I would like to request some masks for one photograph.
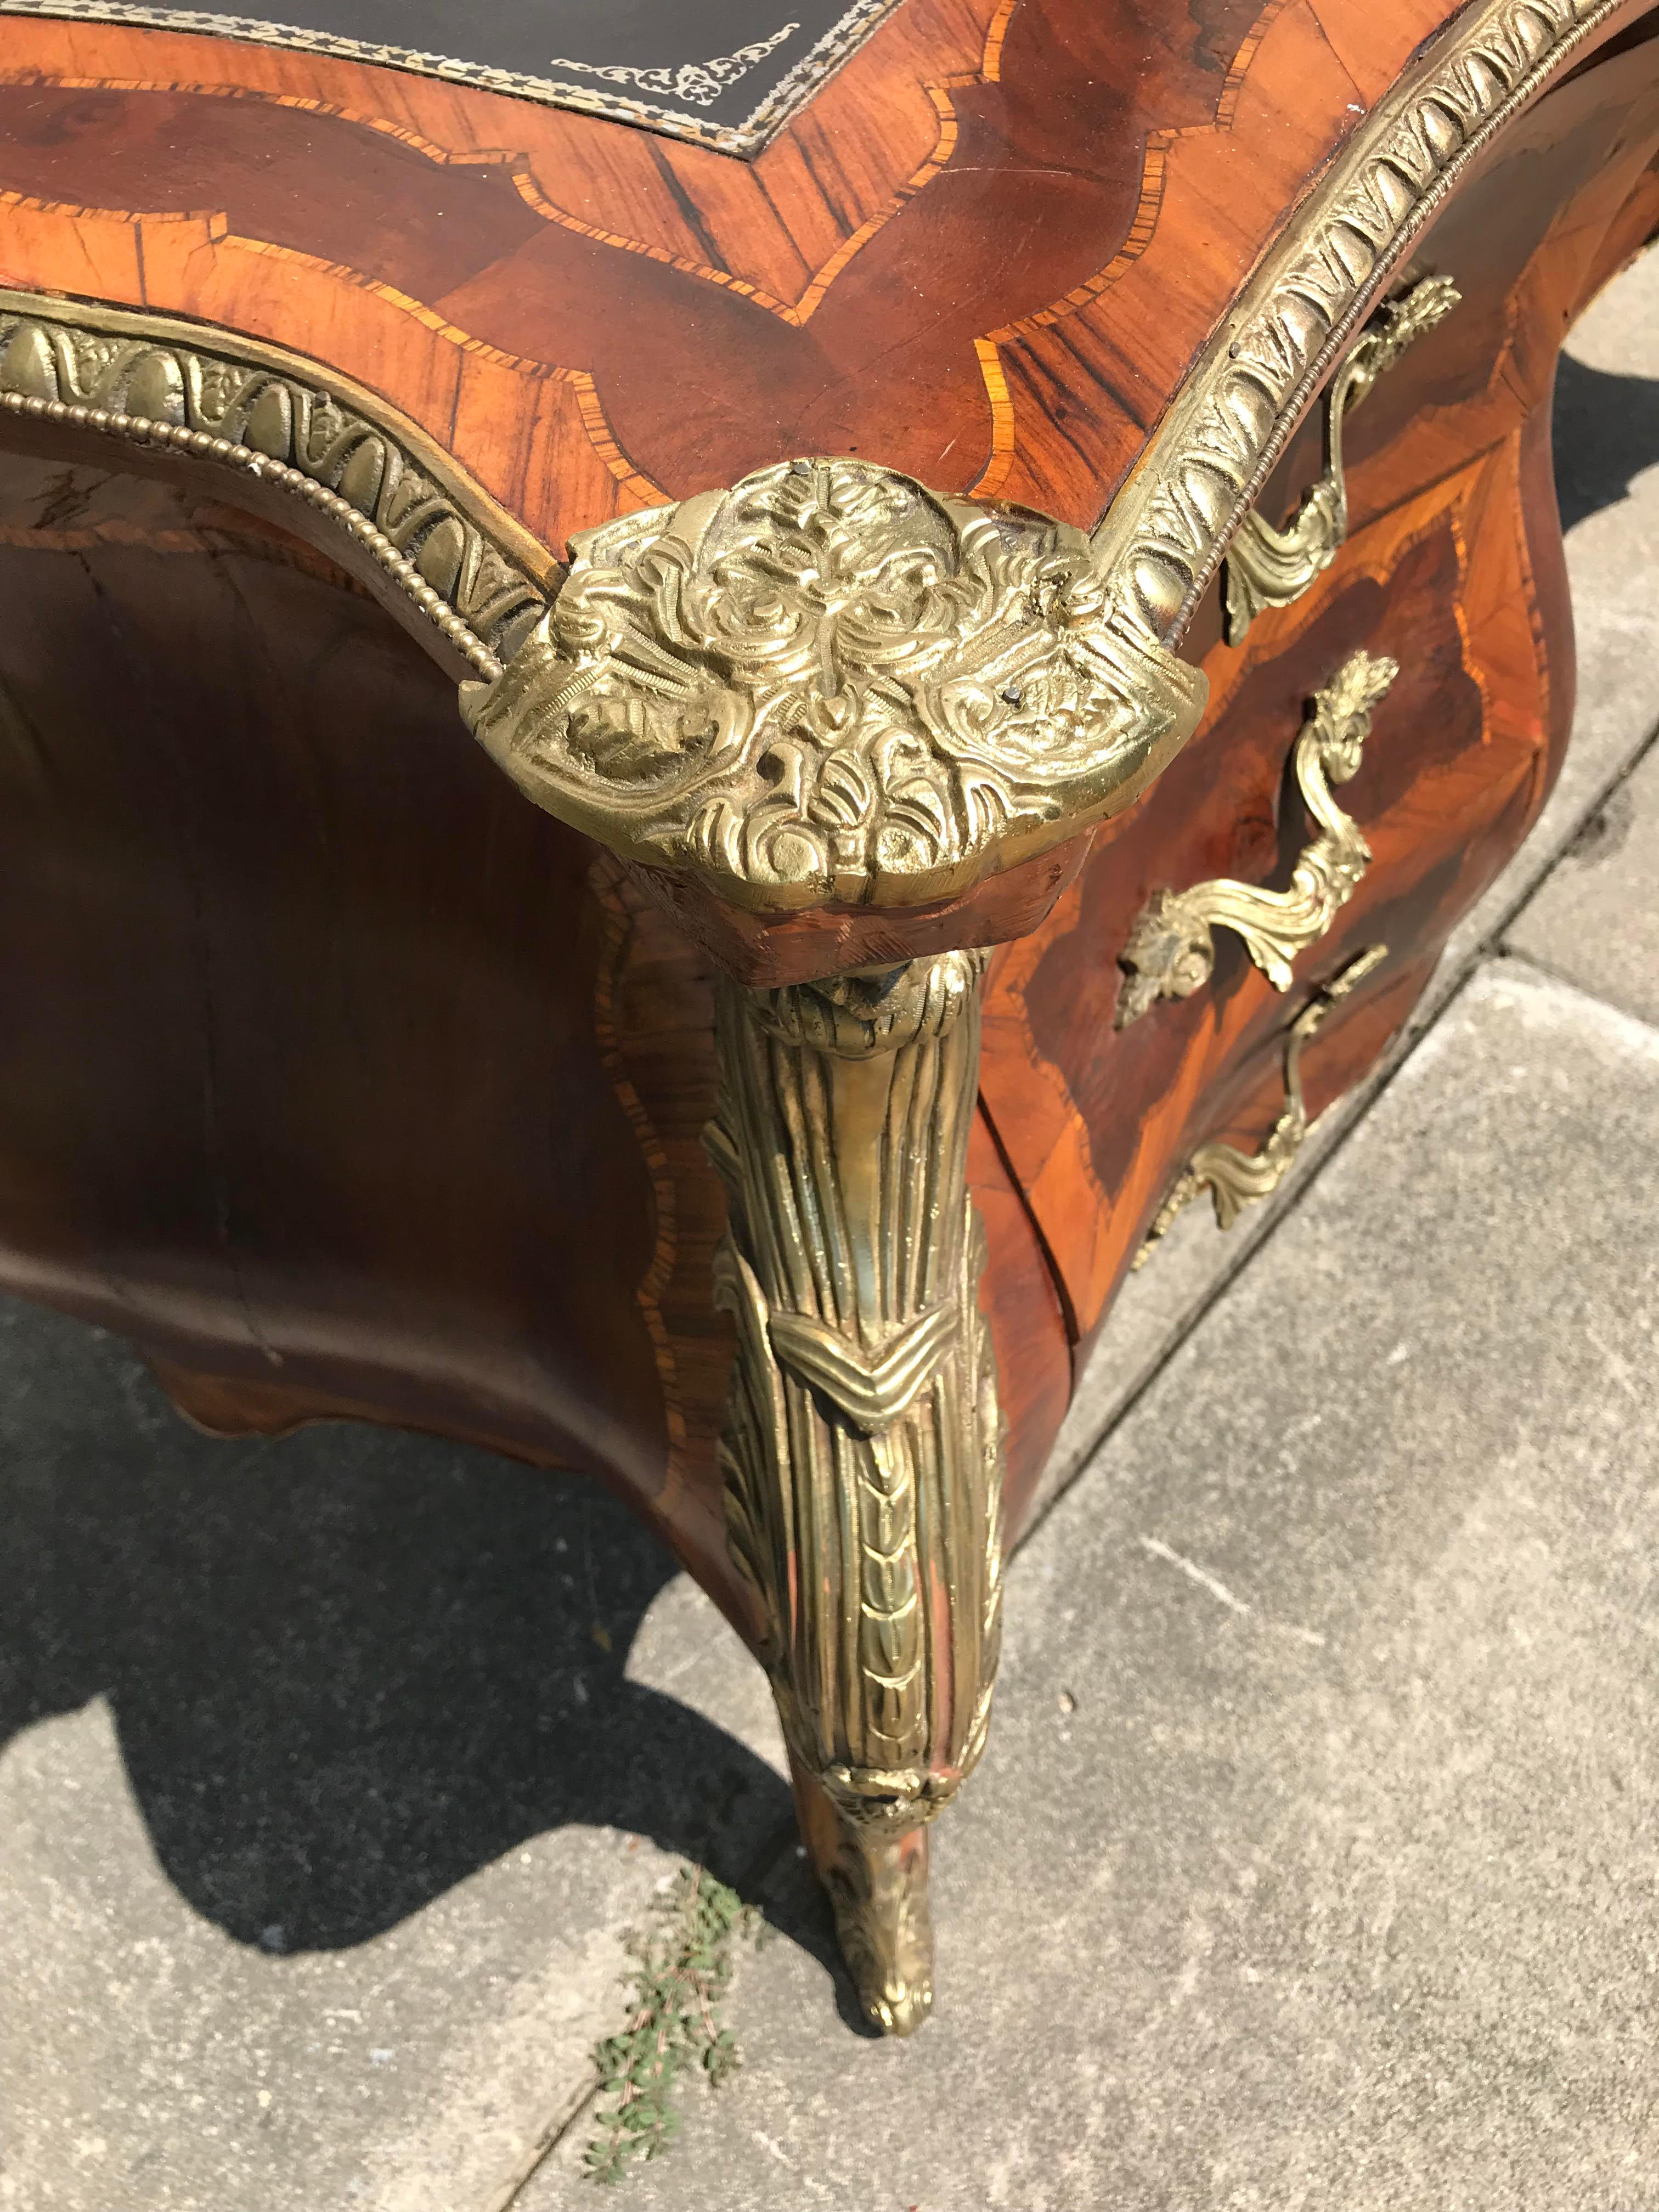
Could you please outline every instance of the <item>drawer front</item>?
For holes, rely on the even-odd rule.
[[[1219,1141],[1251,1154],[1278,1134],[1268,1165],[1281,1170],[1299,1132],[1284,1122],[1317,1109],[1380,1051],[1408,1010],[1452,927],[1519,842],[1546,793],[1571,718],[1571,653],[1544,422],[1534,416],[1528,430],[1340,547],[1318,589],[1253,629],[1243,652],[1212,654],[1212,705],[1204,730],[1136,809],[1103,832],[1082,875],[1038,935],[1000,954],[989,987],[982,1089],[988,1113],[1056,1265],[1077,1337],[1086,1339],[1194,1157]],[[1285,1052],[1299,1038],[1289,1091]]]

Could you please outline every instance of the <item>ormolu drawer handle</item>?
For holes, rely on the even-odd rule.
[[[1290,524],[1281,532],[1253,510],[1238,528],[1226,556],[1226,637],[1231,645],[1241,644],[1256,613],[1294,603],[1330,563],[1346,535],[1348,517],[1342,446],[1345,416],[1367,396],[1377,380],[1419,337],[1443,320],[1462,297],[1450,279],[1437,276],[1425,278],[1382,311],[1364,331],[1332,382],[1327,398],[1327,470]]]
[[[1252,1155],[1220,1142],[1200,1146],[1164,1199],[1133,1265],[1139,1270],[1182,1209],[1206,1187],[1211,1192],[1218,1228],[1230,1230],[1245,1205],[1269,1197],[1286,1176],[1303,1143],[1309,1126],[1300,1077],[1301,1053],[1334,1004],[1346,997],[1387,956],[1386,945],[1369,946],[1352,960],[1314,998],[1290,1027],[1285,1054],[1285,1108],[1259,1152]]]
[[[1279,992],[1291,988],[1291,960],[1325,932],[1360,879],[1372,854],[1353,821],[1334,803],[1329,786],[1346,782],[1358,771],[1372,713],[1399,672],[1395,660],[1355,653],[1315,698],[1294,749],[1295,774],[1305,803],[1323,833],[1302,849],[1287,891],[1271,891],[1229,878],[1204,882],[1181,893],[1157,890],[1142,910],[1118,959],[1127,974],[1115,1021],[1121,1030],[1162,998],[1186,998],[1208,980],[1214,963],[1213,929],[1225,926],[1242,938],[1252,959]]]

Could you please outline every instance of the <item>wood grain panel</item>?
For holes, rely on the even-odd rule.
[[[0,245],[10,281],[52,287],[82,262],[99,295],[227,322],[314,354],[375,385],[429,429],[550,544],[643,500],[684,495],[804,449],[867,453],[940,485],[1029,501],[1085,526],[1095,521],[1216,321],[1299,195],[1452,9],[1439,0],[1378,9],[1353,0],[1200,0],[1177,12],[1130,0],[1004,0],[999,7],[914,0],[751,164],[609,124],[334,59],[131,28],[23,21],[14,26],[0,96],[0,186],[41,205]],[[155,241],[140,216],[199,216],[210,234]],[[457,400],[490,360],[488,397]]]
[[[1540,414],[1490,456],[1362,532],[1345,550],[1322,592],[1254,630],[1246,649],[1217,667],[1213,719],[1136,812],[1109,831],[1043,930],[1000,957],[987,1015],[986,1106],[1060,1273],[1075,1334],[1086,1345],[1171,1178],[1200,1141],[1235,1128],[1242,1102],[1258,1101],[1257,1139],[1278,1112],[1281,1035],[1314,979],[1330,975],[1364,945],[1387,942],[1395,957],[1349,1006],[1333,1016],[1307,1057],[1312,1075],[1365,1013],[1407,967],[1420,983],[1457,916],[1492,878],[1537,811],[1571,718],[1571,665],[1547,471],[1547,420]],[[1225,874],[1281,884],[1310,828],[1285,773],[1306,698],[1359,646],[1401,661],[1358,775],[1341,796],[1375,850],[1374,866],[1328,936],[1297,962],[1301,994],[1283,1000],[1224,932],[1212,985],[1189,1000],[1161,1004],[1126,1030],[1115,1030],[1120,951],[1149,893]]]
[[[586,844],[521,803],[456,732],[450,685],[371,600],[296,541],[156,483],[7,457],[0,471],[0,562],[10,616],[0,642],[0,747],[4,1083],[0,1084],[0,1218],[5,1279],[195,1364],[375,1401],[414,1426],[484,1428],[544,1458],[614,1466],[652,1496],[663,1484],[665,1413],[635,1289],[651,1265],[653,1191],[637,1145],[600,1062],[589,1010],[601,940],[586,893]]]

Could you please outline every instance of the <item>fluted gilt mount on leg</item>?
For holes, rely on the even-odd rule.
[[[766,992],[722,984],[717,1019],[723,1095],[707,1142],[731,1194],[730,1228],[717,1265],[717,1298],[735,1315],[738,1344],[721,1448],[732,1549],[764,1621],[761,1649],[796,1770],[829,1801],[835,1833],[817,1856],[866,2014],[886,2031],[910,2033],[927,2013],[932,1990],[925,1829],[975,1765],[984,1741],[1000,1638],[1001,1434],[988,1329],[977,1299],[985,1244],[966,1187],[967,1144],[976,1099],[982,954],[964,951],[881,972]]]

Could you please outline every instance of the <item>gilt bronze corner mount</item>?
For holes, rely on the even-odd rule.
[[[466,687],[463,705],[477,737],[531,798],[633,860],[689,873],[731,905],[772,911],[826,905],[908,907],[955,895],[1126,806],[1195,729],[1208,689],[1200,673],[1116,623],[1082,533],[1029,511],[937,496],[910,477],[861,460],[803,458],[757,471],[732,488],[626,517],[576,538],[571,572],[556,602],[499,680]]]

